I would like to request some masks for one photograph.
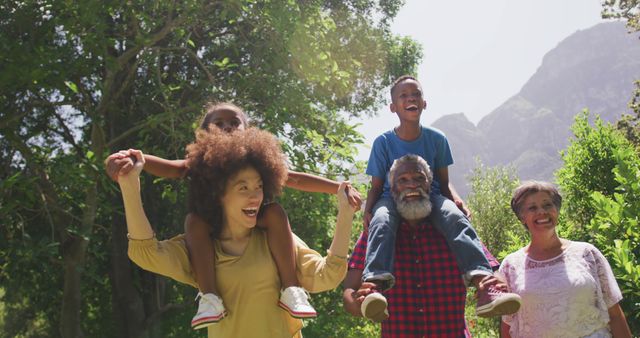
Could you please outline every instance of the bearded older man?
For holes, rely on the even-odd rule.
[[[428,217],[432,208],[429,196],[432,174],[425,160],[415,155],[405,155],[394,162],[389,174],[392,194],[402,221],[396,236],[394,274],[396,278],[395,286],[384,293],[386,298],[379,293],[376,284],[361,281],[367,242],[366,233],[361,234],[349,263],[349,270],[344,282],[343,302],[346,310],[354,316],[362,316],[362,303],[372,301],[367,308],[367,316],[377,322],[382,322],[382,337],[470,337],[464,317],[464,311],[466,296],[466,288],[455,258],[451,252],[444,237],[430,223]],[[492,276],[482,280],[479,288],[494,288],[501,291],[506,291],[506,284]],[[484,249],[492,267],[497,268],[498,263],[489,252]]]

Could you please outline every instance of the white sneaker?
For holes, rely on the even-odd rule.
[[[361,312],[364,317],[371,320],[375,322],[381,322],[389,318],[389,314],[387,308],[388,304],[386,299],[381,293],[377,292],[373,292],[366,296],[361,305]]]
[[[199,303],[198,310],[191,322],[192,329],[199,329],[207,327],[218,322],[225,317],[227,313],[225,309],[221,298],[212,293],[208,293],[204,294],[199,292],[196,298],[197,300],[199,297]]]
[[[309,298],[308,294],[302,287],[291,286],[282,291],[278,305],[285,310],[290,313],[291,316],[295,318],[313,318],[317,316],[315,309],[310,304],[308,300]]]

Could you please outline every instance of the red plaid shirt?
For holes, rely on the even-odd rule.
[[[382,337],[394,338],[415,337],[472,337],[467,329],[464,314],[466,291],[457,263],[443,236],[429,224],[421,224],[414,230],[406,223],[402,223],[398,230],[395,249],[394,274],[396,281],[394,287],[384,293],[388,301],[390,318],[382,323]],[[349,260],[349,268],[363,270],[367,243],[366,234],[362,233]],[[497,266],[499,262],[484,248],[492,266]]]

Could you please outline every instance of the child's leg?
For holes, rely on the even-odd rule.
[[[296,273],[296,263],[294,242],[287,215],[283,208],[276,202],[263,206],[262,213],[258,221],[259,226],[267,229],[267,238],[270,250],[276,264],[280,277],[283,290],[278,305],[290,313],[290,315],[296,318],[309,318],[316,317],[317,314],[314,308],[308,303],[308,296],[305,290],[301,288]]]
[[[457,207],[454,202],[441,195],[431,194],[432,210],[430,217],[433,224],[445,237],[451,250],[456,258],[466,284],[472,283],[478,290],[478,299],[476,305],[476,312],[478,316],[489,317],[505,315],[515,313],[520,308],[521,298],[517,294],[506,292],[492,284],[486,287],[480,287],[481,282],[495,280],[492,270],[476,233],[469,221]]]
[[[210,237],[210,226],[201,218],[193,214],[188,214],[185,223],[185,234],[186,244],[192,269],[194,272],[200,291],[198,295],[199,301],[198,311],[191,321],[192,328],[199,329],[209,326],[219,321],[225,317],[226,313],[222,300],[218,295],[215,282],[215,254],[212,240]]]
[[[292,286],[300,286],[296,273],[295,248],[292,233],[286,212],[279,203],[272,203],[265,206],[257,225],[266,229],[269,248],[277,267],[283,289]]]
[[[395,281],[393,274],[393,266],[395,250],[395,242],[397,229],[399,225],[399,220],[394,201],[388,197],[383,197],[378,200],[372,211],[373,216],[369,225],[368,230],[367,247],[365,259],[365,265],[363,273],[363,281],[375,281],[381,287],[383,291],[392,287]]]
[[[466,282],[476,282],[471,276],[484,275],[492,275],[492,270],[483,250],[476,232],[469,221],[457,207],[454,202],[439,194],[431,194],[432,210],[429,217],[433,224],[444,236],[448,244],[458,263],[459,268],[463,274]]]
[[[210,236],[210,226],[201,218],[193,214],[189,214],[185,221],[185,233],[186,245],[189,255],[190,262],[196,278],[199,288],[202,293],[211,293],[218,294],[215,283],[215,254],[212,240]]]

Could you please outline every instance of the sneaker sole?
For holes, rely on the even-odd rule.
[[[192,329],[197,330],[197,329],[201,329],[212,325],[217,323],[221,320],[226,316],[226,312],[218,316],[205,317],[191,322]]]
[[[482,317],[492,317],[512,314],[518,311],[521,305],[520,298],[514,295],[505,299],[498,303],[494,302],[477,308],[476,311],[477,316]]]
[[[388,304],[381,294],[379,297],[369,297],[364,300],[361,306],[361,311],[364,317],[369,319],[375,322],[381,322],[388,319],[389,315],[387,309]]]
[[[300,319],[313,318],[317,317],[317,312],[298,312],[294,311],[288,307],[283,303],[279,301],[277,305],[286,311],[293,317],[297,319]]]

